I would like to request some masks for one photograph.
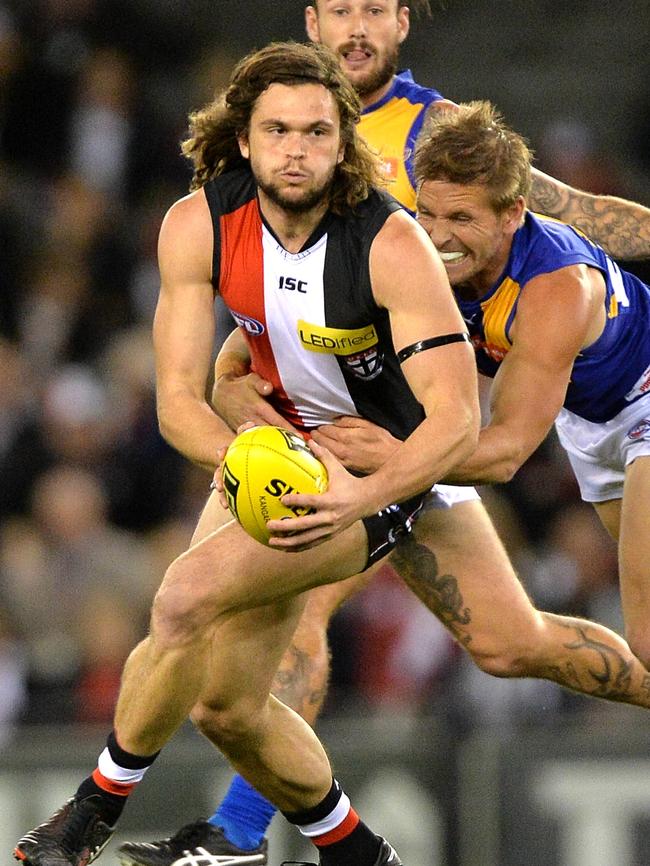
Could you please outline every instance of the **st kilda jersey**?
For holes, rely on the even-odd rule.
[[[245,336],[250,350],[253,370],[274,385],[271,401],[277,411],[298,429],[306,431],[343,415],[363,417],[389,430],[396,438],[405,439],[424,417],[422,408],[410,391],[395,355],[387,311],[378,307],[371,291],[369,260],[370,245],[388,217],[401,206],[389,194],[376,190],[346,217],[327,214],[299,253],[286,252],[260,214],[254,181],[248,169],[231,171],[207,183],[204,188],[214,228],[213,283]],[[399,280],[399,250],[395,251],[395,280]]]

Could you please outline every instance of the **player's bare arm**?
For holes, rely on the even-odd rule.
[[[573,363],[580,350],[597,339],[604,325],[603,293],[604,285],[599,272],[584,265],[576,265],[537,277],[527,284],[521,294],[512,334],[513,346],[501,364],[490,393],[491,421],[480,431],[478,448],[470,458],[452,470],[445,479],[446,483],[461,484],[501,483],[508,481],[545,438],[564,401]]]
[[[573,225],[601,246],[612,256],[616,258],[632,260],[650,257],[650,208],[618,197],[591,194],[571,187],[533,168],[533,182],[529,203],[530,209],[556,218]]]
[[[189,459],[213,472],[218,462],[218,450],[232,439],[232,433],[224,422],[213,412],[206,399],[206,387],[212,363],[212,349],[215,331],[214,312],[214,289],[211,282],[212,228],[204,193],[200,190],[176,202],[167,213],[161,227],[158,250],[161,285],[153,329],[157,377],[157,406],[160,429],[166,440]]]
[[[397,500],[423,489],[422,480],[428,486],[438,480],[473,450],[479,421],[477,374],[472,350],[467,342],[459,341],[413,353],[402,364],[402,370],[413,392],[423,407],[427,418],[395,452],[395,459],[399,459],[401,482],[394,481]],[[466,329],[452,294],[443,264],[424,230],[401,211],[392,216],[375,242],[371,257],[371,272],[376,300],[389,311],[394,344],[397,352],[435,337],[464,333]],[[379,491],[394,472],[392,460],[365,481]],[[400,272],[398,281],[395,270],[395,250],[400,250],[400,258],[413,264],[407,276]]]
[[[282,498],[287,505],[304,505],[317,509],[314,514],[292,520],[290,529],[284,521],[270,521],[267,527],[275,534],[270,545],[287,549],[300,549],[326,540],[361,518],[427,489],[457,463],[467,458],[475,447],[479,421],[476,369],[472,350],[467,342],[461,341],[422,351],[415,351],[401,366],[414,394],[424,408],[426,418],[395,452],[394,459],[370,476],[358,479],[346,472],[330,453],[315,445],[316,454],[326,463],[331,479],[327,492],[318,496],[290,495]],[[451,292],[443,265],[423,230],[403,212],[392,214],[375,239],[370,252],[370,268],[373,291],[377,303],[389,311],[394,344],[397,351],[437,336],[464,333],[465,327]],[[411,266],[395,280],[395,249]],[[394,469],[398,460],[399,472]]]

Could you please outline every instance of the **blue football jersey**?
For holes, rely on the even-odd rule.
[[[650,392],[650,288],[634,275],[624,271],[598,246],[572,227],[556,220],[528,212],[523,226],[515,233],[507,267],[498,282],[480,299],[472,301],[457,299],[475,347],[478,367],[483,374],[493,376],[512,345],[510,334],[519,299],[528,281],[539,275],[578,263],[599,269],[603,275],[606,286],[605,300],[606,324],[600,337],[578,355],[574,363],[564,405],[566,409],[588,420],[599,423],[611,419],[625,407]],[[553,298],[549,296],[548,303],[552,306]]]

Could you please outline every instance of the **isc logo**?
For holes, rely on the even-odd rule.
[[[294,277],[288,277],[280,276],[279,281],[278,288],[290,291],[296,291],[300,293],[306,293],[307,282],[303,280],[300,280]]]
[[[269,495],[275,498],[279,498],[286,494],[294,492],[296,493],[300,492],[286,482],[280,479],[275,478],[270,480],[264,489]],[[294,506],[288,506],[293,513],[297,516],[302,516],[313,513],[313,509],[308,507]]]

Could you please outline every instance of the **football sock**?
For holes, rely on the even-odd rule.
[[[149,756],[137,756],[123,750],[117,742],[113,731],[108,738],[106,747],[99,756],[98,765],[93,773],[81,783],[75,795],[79,800],[94,795],[100,797],[100,816],[110,826],[114,825],[122,812],[128,796],[144,776],[148,768],[154,761],[159,753]]]
[[[340,787],[337,781],[333,780],[332,787],[323,801],[314,808],[300,812],[282,812],[290,822],[296,824],[302,833],[318,848],[320,857],[320,866],[374,866],[379,855],[381,840],[360,819],[350,804],[349,799]]]
[[[226,837],[231,843],[244,850],[253,850],[259,846],[276,811],[275,807],[240,776],[236,775],[233,779],[224,799],[213,815],[208,819],[211,824],[221,827]]]

